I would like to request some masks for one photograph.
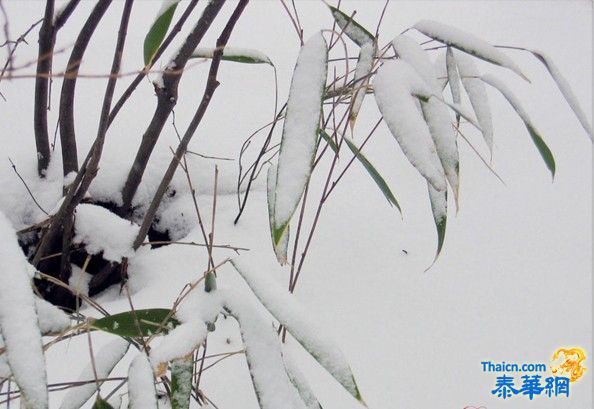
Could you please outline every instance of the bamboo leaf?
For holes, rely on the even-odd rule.
[[[287,349],[283,349],[283,359],[288,377],[291,382],[299,394],[307,409],[323,409],[322,407],[310,386],[306,376],[301,371],[295,362],[288,354]]]
[[[460,79],[454,56],[453,52],[451,47],[447,47],[446,56],[446,66],[447,74],[453,101],[456,104],[461,104],[461,100]],[[460,116],[457,112],[456,117],[457,126],[460,121]]]
[[[418,109],[416,99],[412,96],[424,95],[428,98],[433,95],[432,91],[407,62],[399,60],[384,63],[378,70],[374,80],[374,93],[377,104],[390,131],[397,141],[406,157],[425,179],[431,183],[436,190],[443,190],[447,188],[445,173],[434,142],[427,124]]]
[[[239,324],[241,334],[245,347],[245,355],[257,400],[261,409],[308,409],[291,383],[284,364],[279,337],[268,319],[263,317],[254,304],[235,293],[225,299],[225,308],[229,314],[235,318]]]
[[[133,360],[129,367],[128,374],[128,387],[129,409],[158,409],[155,386],[155,381],[152,368],[149,361],[145,353],[139,353]]]
[[[221,59],[227,61],[250,64],[266,64],[274,66],[270,59],[264,54],[256,50],[235,48],[231,47],[224,47]],[[214,54],[215,48],[209,48],[199,47],[192,53],[191,58],[199,58],[212,59]]]
[[[413,27],[422,33],[429,37],[491,63],[510,69],[524,79],[529,82],[528,78],[523,74],[518,66],[505,54],[487,42],[471,34],[464,31],[439,22],[428,20],[423,20],[416,23]]]
[[[365,44],[374,42],[375,38],[372,34],[352,18],[340,10],[332,6],[328,5],[329,8],[336,22],[340,28],[350,39],[358,45],[362,46]]]
[[[180,0],[163,0],[162,6],[158,13],[156,18],[144,39],[144,60],[145,66],[149,64],[165,37],[170,25],[177,6]]]
[[[402,212],[401,208],[396,198],[387,184],[387,183],[381,175],[359,149],[353,141],[349,140],[345,135],[344,140],[349,148],[364,167],[384,195],[388,201],[390,205],[395,205],[399,212]]]
[[[114,409],[109,403],[100,397],[98,397],[93,406],[93,409]]]
[[[442,249],[445,239],[447,220],[447,190],[443,191],[437,191],[428,183],[428,189],[431,207],[434,221],[436,228],[438,240],[436,254],[432,266],[437,261]]]
[[[376,51],[375,42],[363,44],[360,49],[354,77],[354,89],[352,99],[352,103],[349,115],[349,123],[352,130],[354,128],[355,122],[368,89],[369,77],[373,67],[373,61]]]
[[[320,135],[326,142],[335,154],[338,154],[339,152],[338,148],[335,142],[332,138],[325,130],[321,129],[319,131]]]
[[[528,115],[521,105],[517,98],[505,84],[495,77],[489,74],[481,75],[481,80],[498,90],[505,97],[524,123],[534,143],[547,167],[551,173],[552,178],[554,179],[556,167],[554,156],[537,129],[532,123]]]
[[[268,276],[247,267],[238,258],[231,261],[233,265],[265,308],[273,315],[317,362],[343,386],[345,390],[361,403],[365,405],[350,367],[342,353],[327,334],[323,327],[315,324],[312,314],[308,313],[289,293],[276,282],[271,280]]]
[[[172,409],[188,409],[190,405],[190,401],[192,389],[193,371],[194,366],[193,361],[193,355],[189,353],[186,357],[174,360],[171,366],[171,403]]]
[[[95,320],[90,324],[94,328],[124,337],[128,337],[149,336],[161,332],[166,332],[180,324],[171,314],[171,310],[167,309],[155,308],[157,309],[144,309],[125,312]]]
[[[592,128],[574,93],[569,84],[560,71],[550,58],[541,51],[532,50],[528,50],[540,61],[543,63],[558,87],[566,101],[571,108],[591,140],[593,139]]]
[[[308,40],[301,49],[293,75],[287,106],[279,154],[275,193],[273,237],[275,245],[280,242],[297,207],[312,172],[318,137],[318,129],[322,108],[322,99],[327,75],[328,51],[323,35],[319,33]]]
[[[280,265],[285,265],[287,262],[288,247],[290,235],[290,226],[287,227],[280,241],[277,244],[274,239],[274,217],[275,195],[277,168],[276,164],[269,166],[267,174],[267,198],[269,218],[269,223],[273,248],[277,259]]]
[[[489,103],[485,85],[479,78],[480,74],[473,61],[470,57],[465,54],[457,51],[454,55],[455,62],[461,77],[462,84],[467,94],[481,129],[483,137],[492,155],[493,149],[493,134],[492,115]]]

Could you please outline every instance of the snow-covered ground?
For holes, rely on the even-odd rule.
[[[555,154],[557,169],[554,184],[519,117],[496,90],[486,89],[493,108],[493,167],[506,183],[502,184],[461,140],[459,206],[457,216],[451,202],[446,241],[440,257],[427,273],[435,253],[436,241],[426,182],[409,163],[384,124],[364,150],[396,193],[404,217],[391,208],[358,162],[336,189],[326,204],[295,294],[321,327],[335,339],[355,374],[360,391],[370,408],[561,408],[583,409],[592,407],[592,144],[543,65],[527,52],[505,50],[532,82],[525,82],[512,72],[480,61],[480,72],[497,74],[513,90]],[[568,81],[590,122],[592,109],[592,3],[585,1],[398,1],[390,2],[379,33],[382,46],[423,18],[440,21],[472,33],[492,43],[542,50],[552,59]],[[33,204],[5,157],[9,155],[45,210],[55,209],[62,187],[60,150],[56,149],[46,182],[36,178],[32,117],[33,80],[0,81],[0,90],[8,102],[0,101],[0,138],[5,165],[0,167],[0,207],[17,230],[45,217]],[[189,149],[207,155],[237,158],[241,143],[250,133],[273,118],[274,76],[270,66],[223,63],[218,77],[221,83]],[[238,209],[235,191],[237,162],[215,161],[189,155],[189,166],[203,214],[211,215],[215,162],[220,170],[214,242],[250,249],[241,253],[242,262],[269,272],[269,277],[286,287],[289,270],[278,266],[271,244],[263,172],[238,225],[232,225]],[[129,262],[129,288],[135,308],[170,307],[185,284],[198,278],[207,267],[206,250],[192,246],[174,245],[152,250],[143,247]],[[492,394],[497,374],[482,372],[481,361],[549,364],[552,353],[562,346],[581,346],[587,355],[585,376],[571,386],[570,398],[516,396],[505,401]],[[270,58],[278,70],[280,102],[285,102],[300,44],[280,1],[253,0],[246,9],[228,44],[258,50]],[[90,191],[94,197],[115,199],[156,102],[152,85],[145,80],[108,132],[99,174]],[[206,370],[200,387],[219,408],[257,408],[244,356],[237,354]],[[291,338],[286,349],[302,369],[324,408],[356,408],[360,405],[313,361]],[[84,155],[94,139],[105,82],[95,79],[78,79],[75,109],[79,154]],[[49,383],[68,382],[89,364],[88,341],[85,336],[55,345],[47,354]],[[160,221],[175,228],[175,239],[202,242],[184,175],[179,173],[173,183],[182,193],[169,201]],[[107,73],[123,2],[116,2],[101,24],[80,69],[82,73]],[[122,71],[132,72],[142,66],[142,40],[162,2],[142,0],[135,6]],[[196,60],[181,83],[175,121],[181,130],[188,123],[203,91],[208,65]],[[178,140],[171,125],[166,126],[135,202],[148,202]],[[323,2],[296,1],[306,39],[332,24],[332,18]],[[42,13],[42,2],[4,1],[13,35],[24,32]],[[241,336],[231,319],[218,320],[208,342],[208,354],[242,349]],[[342,1],[344,12],[357,11],[356,20],[374,30],[383,1]],[[83,2],[59,36],[56,49],[70,48],[93,2]],[[358,117],[353,137],[360,142],[380,115],[372,97],[367,96]],[[218,286],[251,295],[248,287],[229,263],[218,271]],[[114,287],[95,299],[111,313],[130,309],[128,299]],[[211,47],[233,7],[226,6],[201,45]],[[19,65],[36,58],[35,34],[17,51]],[[468,135],[486,159],[490,152],[481,135],[466,124]],[[60,80],[54,80],[50,123],[55,125]],[[114,337],[93,332],[95,352]],[[214,249],[215,262],[236,254],[228,249]],[[115,376],[126,376],[131,354],[116,369]],[[55,67],[64,67],[70,49],[55,56]],[[50,393],[51,407],[59,407],[64,392]],[[120,78],[115,95],[119,95],[131,78]],[[320,187],[311,188],[309,195],[320,194]],[[313,208],[306,213],[306,221],[313,218]],[[101,389],[109,393],[112,383]]]

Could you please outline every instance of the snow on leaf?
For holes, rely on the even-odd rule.
[[[35,303],[37,314],[38,314],[39,328],[42,334],[57,333],[64,330],[70,326],[70,319],[61,309],[46,301],[38,297],[35,297]]]
[[[538,131],[532,123],[528,115],[521,105],[518,99],[504,83],[495,77],[489,74],[481,75],[481,80],[500,91],[514,109],[525,125],[534,143],[550,172],[553,179],[554,179],[556,166],[553,154]]]
[[[309,384],[306,376],[301,371],[294,360],[288,355],[287,349],[283,349],[283,358],[287,375],[299,394],[307,409],[322,409],[322,408]]]
[[[290,380],[286,372],[282,355],[280,341],[274,328],[269,320],[262,316],[253,303],[234,293],[226,297],[225,306],[231,315],[236,318],[239,324],[242,338],[245,345],[245,354],[255,393],[261,409],[307,409]]]
[[[288,331],[303,347],[324,368],[354,397],[362,403],[364,403],[351,370],[344,356],[323,328],[312,320],[313,315],[307,312],[286,290],[263,274],[243,264],[238,258],[231,260],[233,265],[246,282],[256,296],[264,306]]]
[[[340,28],[350,39],[358,45],[361,46],[368,43],[373,43],[375,38],[371,33],[349,16],[337,8],[328,5],[329,8],[336,22]]]
[[[308,40],[301,49],[294,72],[290,89],[279,154],[275,198],[273,235],[275,243],[279,243],[300,200],[311,174],[317,143],[318,129],[322,107],[322,98],[327,75],[328,51],[323,35],[319,33]]]
[[[185,322],[175,328],[162,338],[160,343],[150,351],[150,361],[158,377],[161,376],[166,368],[169,361],[186,356],[203,343],[207,336],[208,332],[206,324],[201,320],[196,319],[191,321]]]
[[[190,405],[190,401],[192,389],[193,373],[194,365],[192,356],[192,353],[182,358],[174,360],[171,369],[171,395],[172,393],[171,405],[172,409],[188,409]]]
[[[395,205],[399,212],[402,212],[401,208],[396,198],[389,187],[387,183],[381,175],[359,149],[356,144],[352,141],[346,136],[344,136],[344,140],[347,145],[352,152],[361,163],[367,171],[376,184],[380,189],[388,201],[390,205]]]
[[[429,37],[448,45],[461,50],[469,54],[489,62],[509,69],[528,81],[517,65],[505,54],[490,44],[474,35],[461,30],[439,22],[428,20],[420,20],[413,27]]]
[[[447,74],[453,101],[456,104],[461,104],[461,100],[460,79],[454,56],[453,51],[451,47],[447,47],[446,56],[446,66]],[[458,113],[456,116],[456,121],[459,126],[460,118]]]
[[[541,51],[533,50],[529,50],[537,59],[543,63],[558,87],[568,104],[571,108],[591,140],[593,139],[592,127],[587,118],[569,84],[558,68],[548,56]]]
[[[368,88],[369,76],[373,67],[373,59],[376,52],[376,47],[374,42],[363,44],[360,49],[354,77],[354,90],[352,98],[352,104],[349,116],[349,123],[352,130]]]
[[[122,258],[134,256],[133,243],[139,231],[139,226],[112,213],[108,210],[100,206],[89,204],[79,204],[75,211],[75,235],[73,241],[76,244],[84,244],[86,249],[89,254],[97,254],[102,253],[104,259],[116,262],[121,262]]]
[[[268,57],[260,51],[249,49],[230,47],[225,47],[221,58],[222,60],[250,64],[267,64],[272,66],[274,65]],[[209,59],[213,58],[215,48],[197,47],[190,58],[202,58]]]
[[[269,167],[267,174],[267,198],[270,229],[273,249],[280,265],[285,265],[287,262],[287,256],[290,233],[290,227],[288,226],[279,242],[275,244],[274,235],[274,217],[275,193],[277,170],[277,165],[274,164]]]
[[[4,214],[0,211],[0,238],[2,242],[0,249],[0,258],[2,265],[3,282],[0,286],[0,328],[4,341],[8,363],[23,396],[23,407],[34,409],[46,409],[48,405],[48,399],[46,371],[40,329],[38,325],[38,317],[36,312],[34,296],[28,271],[28,264],[22,251],[18,244],[17,237],[13,228]]]
[[[458,196],[459,178],[458,172],[459,166],[459,158],[456,137],[451,125],[451,119],[447,107],[435,98],[430,98],[427,102],[421,101],[421,108],[442,165],[447,179],[451,186],[456,200]],[[418,43],[403,34],[394,39],[392,43],[399,57],[410,65],[427,85],[432,89],[434,95],[441,96],[441,90],[434,67],[427,54]]]
[[[483,137],[492,155],[493,147],[493,131],[492,116],[485,85],[479,78],[480,74],[471,58],[463,53],[457,52],[453,55],[461,78],[461,81],[470,101],[482,131]]]
[[[433,64],[436,73],[436,77],[442,91],[442,93],[448,83],[448,77],[446,57],[446,52],[443,50],[439,50],[436,58]]]
[[[128,374],[128,383],[129,405],[130,409],[158,409],[157,403],[155,386],[155,382],[152,369],[147,357],[144,353],[139,353],[133,360],[129,367]]]
[[[163,0],[162,5],[144,40],[144,61],[145,65],[149,64],[165,37],[170,25],[177,6],[180,0]]]
[[[170,309],[142,309],[124,312],[112,315],[92,321],[90,325],[94,328],[121,336],[126,337],[131,337],[146,336],[164,331],[165,332],[174,327],[179,325],[179,321],[172,317]]]
[[[436,254],[433,263],[437,260],[442,249],[445,238],[447,219],[447,191],[437,191],[428,183],[428,189],[431,207],[435,225],[436,226],[438,241]]]
[[[388,62],[379,68],[374,80],[374,91],[376,102],[391,133],[396,139],[410,163],[438,190],[446,189],[445,173],[427,124],[415,104],[416,99],[410,94],[432,95],[432,93],[407,62],[400,60]]]
[[[94,359],[97,379],[104,379],[108,377],[110,373],[116,365],[125,355],[130,345],[125,339],[118,337],[104,346],[95,354]],[[77,386],[69,389],[62,401],[60,409],[79,409],[90,399],[97,390],[96,382],[92,382]],[[95,379],[95,373],[90,362],[81,372],[77,379],[81,381],[87,381]],[[99,384],[103,383],[99,380]]]

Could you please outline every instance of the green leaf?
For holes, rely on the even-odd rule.
[[[374,41],[375,37],[367,30],[348,15],[333,6],[328,5],[329,8],[337,24],[350,39],[358,45],[361,46],[367,43]]]
[[[269,167],[267,175],[267,198],[269,218],[269,223],[271,234],[273,249],[280,265],[285,265],[287,262],[288,247],[290,234],[290,227],[288,226],[283,236],[278,242],[274,240],[274,220],[275,194],[277,168],[276,164]]]
[[[114,409],[109,403],[100,397],[98,397],[93,406],[93,409]]]
[[[190,404],[190,399],[192,390],[193,370],[194,365],[193,364],[192,353],[186,357],[173,361],[171,367],[171,401],[172,409],[188,409]]]
[[[495,77],[489,74],[481,75],[481,80],[498,90],[505,97],[524,123],[530,135],[532,140],[540,154],[547,167],[551,173],[552,178],[554,179],[556,168],[555,160],[553,154],[536,128],[532,123],[528,115],[521,105],[519,101],[513,93],[509,90],[505,84]]]
[[[230,47],[224,47],[221,59],[225,61],[229,61],[248,64],[267,64],[273,66],[275,66],[268,57],[259,51],[250,49],[242,49]],[[190,58],[199,58],[212,59],[216,48],[209,48],[197,47]]]
[[[166,332],[180,324],[171,314],[171,310],[157,308],[155,309],[144,309],[125,312],[98,319],[92,322],[91,326],[97,329],[124,337],[128,337],[149,336],[161,332]]]
[[[335,142],[332,138],[325,130],[321,129],[319,131],[320,135],[334,152],[336,154],[338,154],[338,148]]]
[[[442,249],[445,239],[447,220],[447,190],[441,191],[436,190],[428,183],[428,189],[431,207],[435,225],[436,226],[438,242],[436,254],[432,266],[437,261]]]
[[[159,13],[144,39],[144,61],[146,67],[152,60],[152,59],[165,37],[170,25],[179,0],[172,3],[170,0],[164,0],[162,8]],[[164,10],[163,7],[167,7]]]
[[[217,286],[216,277],[213,271],[206,273],[205,280],[205,292],[209,293],[210,292],[216,290]]]
[[[401,213],[401,208],[397,200],[389,187],[384,179],[381,175],[370,162],[363,154],[354,143],[346,137],[343,138],[349,148],[364,167],[384,195],[388,201],[390,205],[394,205]]]

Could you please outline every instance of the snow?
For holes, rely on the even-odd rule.
[[[283,358],[286,370],[290,380],[297,390],[307,409],[321,409],[321,406],[318,401],[313,390],[311,388],[307,378],[302,372],[295,361],[290,355],[288,349],[284,347],[283,352]]]
[[[77,379],[81,381],[87,381],[97,379],[106,379],[115,366],[125,355],[130,345],[125,339],[117,337],[104,346],[95,354],[94,359],[95,367],[97,378],[95,378],[95,373],[91,362],[81,371]],[[96,382],[91,382],[83,385],[70,388],[64,397],[59,409],[78,409],[86,402],[90,399],[97,390],[97,386]]]
[[[376,46],[373,42],[363,44],[360,49],[354,77],[354,84],[355,90],[352,97],[352,103],[351,112],[349,118],[351,127],[352,129],[366,94],[368,88],[367,85],[369,82],[369,75],[372,71],[375,53],[376,53]]]
[[[451,186],[455,197],[458,198],[459,177],[458,173],[459,163],[456,136],[451,124],[452,123],[447,106],[434,98],[430,98],[428,102],[421,102],[421,108],[442,165],[447,179]],[[429,58],[427,52],[422,49],[420,45],[405,35],[400,35],[394,39],[392,43],[397,53],[401,59],[409,63],[412,68],[416,71],[424,82],[433,90],[433,94],[441,97],[442,93],[434,67]]]
[[[422,20],[412,26],[422,33],[443,43],[461,50],[484,60],[507,68],[513,71],[523,78],[526,79],[519,68],[511,58],[490,44],[474,35],[461,30],[439,22],[428,20]]]
[[[448,46],[446,54],[446,66],[447,74],[453,101],[456,104],[461,104],[460,78],[456,64],[455,59],[452,48]]]
[[[200,345],[204,342],[208,334],[206,326],[203,321],[195,319],[191,321],[185,322],[173,329],[166,335],[162,337],[159,344],[150,351],[150,361],[157,376],[161,376],[167,368],[167,364],[170,360],[181,358],[189,354]]]
[[[35,304],[39,322],[39,328],[42,334],[54,333],[58,333],[67,329],[70,325],[70,318],[62,310],[50,303],[38,297],[35,297]]]
[[[179,0],[163,0],[162,3],[161,7],[158,12],[155,18],[155,22],[168,10],[173,6],[177,6],[177,4],[181,1]]]
[[[345,14],[339,10],[331,7],[331,12],[337,23],[340,29],[353,41],[358,45],[362,47],[365,44],[373,42],[373,37],[361,27],[356,24],[354,20],[350,18],[350,16]]]
[[[427,87],[410,66],[407,62],[399,61],[388,62],[379,68],[374,80],[375,99],[388,127],[398,142],[407,158],[416,169],[438,190],[446,190],[445,174],[434,143],[427,125],[418,110],[415,104],[416,99],[410,94],[419,92],[423,94],[429,94]]]
[[[134,251],[132,245],[139,230],[139,226],[125,219],[120,218],[108,210],[100,206],[89,204],[79,204],[75,211],[75,235],[73,241],[76,244],[83,244],[89,254],[102,254],[103,258],[110,261],[119,262],[125,257],[130,257],[134,255]]]
[[[455,61],[458,68],[462,83],[470,101],[477,118],[478,123],[482,131],[483,137],[489,148],[492,156],[493,148],[493,131],[492,116],[485,85],[479,78],[480,74],[471,58],[463,53],[457,51],[454,55]]]
[[[556,65],[544,52],[537,50],[530,50],[545,66],[553,78],[559,89],[567,102],[572,109],[582,126],[587,133],[591,140],[593,139],[592,127],[587,118],[569,84]]]
[[[128,383],[129,409],[157,409],[157,402],[153,371],[145,353],[139,353],[130,364],[128,372]]]
[[[47,408],[48,398],[45,363],[40,330],[38,326],[38,318],[36,313],[34,297],[28,272],[27,262],[18,244],[16,235],[10,223],[0,210],[0,239],[3,243],[0,249],[0,259],[2,263],[3,282],[0,286],[0,328],[6,349],[7,360],[14,377],[24,396],[25,406],[34,409],[42,409]]]
[[[306,409],[295,389],[292,385],[285,370],[281,349],[280,341],[271,322],[260,314],[252,303],[242,298],[240,294],[229,293],[225,300],[225,306],[237,320],[240,326],[242,338],[245,345],[245,353],[257,398],[262,409],[276,409],[280,408],[295,409]]]
[[[235,258],[231,262],[263,305],[314,358],[352,395],[358,398],[359,393],[349,366],[343,354],[323,328],[316,324],[314,316],[306,311],[287,290],[283,288],[273,281],[265,274],[241,261],[241,258]]]
[[[223,50],[223,57],[234,58],[242,58],[250,60],[250,63],[263,63],[273,65],[270,59],[263,53],[257,50],[247,48],[231,47],[225,47]],[[190,57],[195,58],[212,58],[214,54],[215,48],[197,47]]]
[[[296,64],[289,93],[278,162],[274,215],[275,230],[285,228],[298,204],[309,179],[316,149],[318,125],[320,120],[322,95],[326,81],[328,52],[326,44],[322,34],[318,33],[309,39],[301,49]]]
[[[437,55],[433,64],[436,74],[437,80],[442,91],[444,90],[449,80],[448,77],[446,58],[446,51],[439,49]]]
[[[88,295],[89,289],[89,284],[93,276],[89,273],[85,272],[79,267],[73,264],[72,265],[72,273],[69,279],[68,285],[72,289],[83,295]]]

